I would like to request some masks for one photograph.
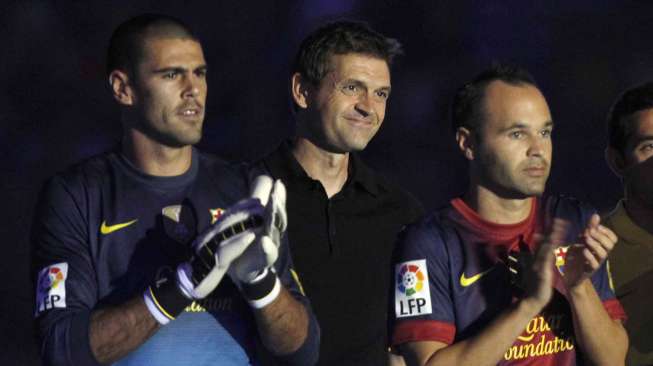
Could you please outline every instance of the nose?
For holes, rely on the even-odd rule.
[[[365,117],[366,117],[372,113],[373,111],[370,99],[368,93],[362,93],[358,98],[356,105],[355,103],[355,108],[357,112],[358,112]]]
[[[200,92],[201,84],[203,81],[194,75],[192,74],[184,78],[184,84],[182,93],[182,97],[187,98],[194,98],[198,96]]]
[[[542,157],[544,154],[544,146],[545,142],[540,136],[536,135],[535,136],[531,136],[529,139],[529,147],[527,151],[527,155],[530,157],[531,156],[535,156]]]

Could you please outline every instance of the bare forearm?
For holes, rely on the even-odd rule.
[[[477,335],[471,338],[441,349],[431,356],[424,365],[462,365],[487,366],[496,365],[501,360],[506,350],[513,344],[515,340],[524,330],[529,321],[538,313],[540,309],[526,301],[521,301],[502,313]]]
[[[301,303],[294,299],[286,289],[282,287],[280,294],[271,304],[259,310],[254,311],[258,328],[263,343],[273,354],[280,355],[284,355],[289,354],[297,350],[304,342],[307,336],[308,328],[308,315],[305,308]]]
[[[153,335],[158,330],[159,325],[150,313],[141,297],[139,296],[119,306],[97,310],[92,313],[89,329],[90,346],[94,356],[101,363],[111,363],[123,357],[138,347]]]
[[[597,293],[589,280],[585,281],[575,288],[569,291],[569,299],[571,307],[575,334],[577,341],[585,356],[595,365],[623,365],[627,351],[628,341],[626,333],[623,327],[619,322],[612,319],[605,310]]]

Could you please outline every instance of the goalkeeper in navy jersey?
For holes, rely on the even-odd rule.
[[[50,179],[41,195],[33,232],[37,324],[44,363],[59,365],[119,364],[124,365],[259,365],[266,361],[297,365],[316,363],[320,331],[293,269],[286,238],[285,188],[281,182],[226,163],[193,148],[201,137],[207,88],[206,65],[200,43],[185,24],[170,17],[143,14],[120,25],[113,34],[108,51],[107,70],[111,92],[121,108],[123,138],[119,149],[88,160]]]

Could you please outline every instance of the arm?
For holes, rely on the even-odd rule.
[[[311,365],[317,362],[319,343],[319,327],[299,283],[299,279],[292,271],[292,262],[286,237],[284,233],[287,226],[287,216],[285,210],[286,191],[281,181],[274,182],[268,176],[259,176],[253,184],[252,195],[265,205],[264,228],[255,242],[234,262],[229,270],[230,275],[253,310],[262,343],[269,351],[285,364],[300,365]]]
[[[286,355],[297,351],[307,338],[309,318],[306,309],[301,303],[294,299],[286,289],[282,288],[278,297],[270,304],[261,309],[254,310],[255,317],[260,335],[264,346],[276,355]]]
[[[77,193],[85,189],[74,179],[57,176],[48,181],[41,193],[32,227],[32,263],[36,289],[36,326],[40,343],[41,357],[45,365],[98,365],[89,343],[89,328],[91,312],[97,302],[97,281],[88,246],[88,220],[82,208],[86,205],[85,196]]]
[[[505,352],[522,332],[530,320],[540,311],[541,307],[521,300],[511,308],[503,312],[479,334],[466,340],[449,345],[441,342],[430,341],[424,342],[410,342],[401,346],[401,351],[405,358],[408,365],[456,365],[493,366],[500,362]]]
[[[597,293],[590,281],[586,280],[570,292],[570,301],[576,338],[584,354],[596,365],[623,365],[628,347],[628,339],[624,328],[620,321],[612,319],[606,311]]]
[[[582,238],[583,243],[569,247],[567,255],[564,281],[568,290],[573,319],[574,328],[577,340],[584,354],[595,365],[623,365],[628,345],[628,339],[624,328],[619,320],[612,319],[606,311],[591,281],[590,277],[601,268],[617,240],[616,235],[609,229],[599,224],[600,218],[595,213],[591,218]]]
[[[130,353],[152,336],[160,327],[159,323],[153,317],[147,308],[141,296],[139,296],[119,306],[95,310],[91,315],[89,329],[89,339],[91,351],[98,362],[103,363],[112,363]]]
[[[228,208],[217,222],[194,240],[195,253],[188,262],[182,262],[173,276],[158,280],[144,291],[143,296],[137,297],[118,307],[97,310],[92,313],[89,334],[91,350],[98,361],[106,363],[115,361],[125,356],[150,338],[160,327],[175,319],[191,301],[204,298],[217,287],[232,261],[239,256],[253,241],[256,235],[246,230],[256,225],[254,217],[258,214],[259,203],[251,200],[243,200]]]
[[[34,235],[36,267],[40,269],[37,290],[37,310],[39,334],[43,342],[43,357],[46,364],[65,365],[96,365],[100,362],[112,362],[128,354],[152,336],[161,324],[166,324],[182,311],[194,299],[204,298],[217,286],[232,260],[239,256],[255,238],[254,234],[246,230],[251,216],[256,214],[260,215],[262,208],[256,201],[242,201],[228,209],[219,220],[195,241],[196,254],[190,261],[181,264],[175,274],[166,281],[159,280],[145,290],[144,294],[117,306],[97,308],[97,281],[87,241],[86,219],[76,208],[84,205],[76,203],[66,186],[51,184],[48,196],[38,211],[42,215],[36,221]]]
[[[401,345],[401,350],[405,357],[408,365],[460,365],[489,366],[498,364],[506,351],[523,331],[530,320],[539,313],[552,297],[553,262],[554,264],[553,246],[549,241],[539,246],[533,266],[533,271],[529,274],[527,296],[503,312],[476,336],[450,345],[440,342],[431,341],[425,342],[411,342]]]

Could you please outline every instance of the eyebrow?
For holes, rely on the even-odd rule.
[[[350,78],[342,81],[338,84],[355,84],[358,86],[363,86],[367,88],[368,86],[364,81],[357,79]],[[389,86],[383,86],[376,89],[374,89],[374,91],[383,90],[388,92],[388,94],[391,90],[391,86],[387,85]]]
[[[189,71],[189,69],[184,67],[178,66],[172,66],[170,67],[166,67],[159,69],[154,70],[152,73],[157,74],[162,74],[170,72],[185,73]],[[200,65],[200,66],[193,68],[193,71],[206,71],[207,69],[207,65],[205,64]]]
[[[522,122],[518,121],[509,126],[502,129],[501,132],[503,132],[515,129],[526,129],[530,128],[530,126]],[[550,120],[545,123],[544,128],[550,128],[554,127],[554,122]]]
[[[391,87],[389,86],[385,86],[381,87],[375,90],[378,91],[386,91],[389,95],[391,92]]]
[[[152,73],[157,74],[161,74],[170,72],[174,72],[183,73],[188,71],[188,69],[183,67],[164,67],[164,68],[153,70]]]

